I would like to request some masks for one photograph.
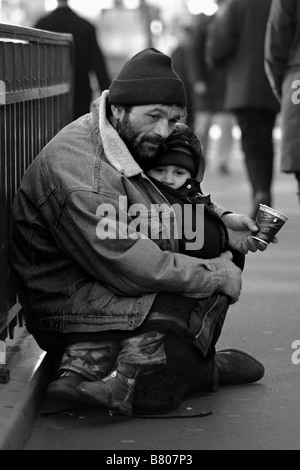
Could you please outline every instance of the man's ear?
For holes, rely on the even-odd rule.
[[[118,120],[124,116],[125,110],[123,106],[115,105],[111,105],[111,109],[113,117],[117,120]]]

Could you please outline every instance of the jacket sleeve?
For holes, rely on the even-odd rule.
[[[231,1],[216,14],[209,30],[209,35],[206,47],[206,59],[209,64],[214,67],[222,67],[226,65],[235,54],[239,39],[238,2],[234,1]]]
[[[266,72],[273,90],[279,101],[281,99],[283,78],[285,73],[287,64],[296,26],[295,24],[296,12],[296,2],[299,0],[273,0],[266,32],[265,49],[265,64]]]
[[[197,298],[206,297],[221,290],[226,280],[226,271],[223,260],[219,258],[205,260],[169,251],[162,251],[154,241],[148,238],[137,238],[125,236],[120,239],[114,237],[114,224],[111,225],[111,235],[102,240],[99,228],[105,219],[95,210],[99,202],[98,194],[91,193],[87,194],[83,191],[74,191],[69,195],[55,228],[54,237],[61,250],[93,278],[113,289],[115,293],[127,296],[139,296],[147,293],[160,292],[170,292]],[[118,201],[114,201],[109,194],[106,201],[102,196],[101,208],[106,202],[118,209]],[[90,209],[86,204],[87,196],[90,200]]]

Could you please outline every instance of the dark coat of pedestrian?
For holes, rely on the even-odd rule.
[[[203,112],[203,111],[218,112],[223,110],[225,91],[225,76],[224,71],[225,70],[209,66],[206,60],[206,50],[209,33],[215,15],[209,16],[204,14],[200,14],[195,30],[193,51],[196,77],[197,80],[196,91],[198,90],[196,104],[198,111]],[[201,83],[203,89],[201,91]]]
[[[75,62],[74,75],[74,94],[73,117],[75,119],[84,114],[90,112],[90,107],[93,96],[92,88],[90,82],[90,72],[94,72],[98,81],[100,92],[109,88],[111,82],[104,55],[97,41],[96,32],[94,26],[86,20],[77,15],[68,5],[68,0],[59,0],[57,8],[49,14],[38,20],[34,27],[40,29],[61,33],[68,33],[73,35],[74,41],[74,58]]]
[[[251,217],[255,218],[260,203],[271,205],[272,201],[271,194],[274,155],[273,142],[273,129],[280,106],[273,93],[266,74],[264,64],[264,52],[265,34],[272,0],[231,0],[223,11],[214,22],[211,29],[210,48],[208,54],[212,63],[216,66],[222,66],[227,65],[227,79],[225,99],[225,108],[235,113],[242,133],[242,146],[245,156],[246,167],[252,190],[252,204]]]
[[[224,110],[224,103],[226,83],[226,67],[215,67],[210,61],[206,53],[210,39],[210,30],[214,21],[229,0],[215,0],[218,7],[217,12],[212,15],[200,14],[195,29],[193,48],[195,75],[196,77],[194,85],[195,105],[196,116],[195,117],[195,131],[201,142],[205,157],[207,157],[209,142],[209,133],[210,129],[213,124],[218,124],[221,130],[221,135],[218,144],[218,148],[219,168],[221,173],[228,174],[229,170],[228,164],[230,157],[232,142],[233,115]]]
[[[195,76],[193,59],[192,48],[194,30],[191,25],[182,25],[179,32],[181,37],[177,46],[172,53],[172,61],[174,69],[184,83],[187,102],[187,110],[186,123],[192,130],[194,126],[194,99],[193,88],[195,80]]]
[[[281,150],[281,171],[288,173],[294,173],[299,183],[298,192],[300,198],[300,138],[299,134],[300,120],[300,111],[299,107],[300,103],[300,2],[297,0],[274,0],[270,14],[267,30],[265,48],[266,70],[274,92],[281,104],[281,127],[282,131]]]

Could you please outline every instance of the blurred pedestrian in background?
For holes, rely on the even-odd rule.
[[[179,25],[177,33],[178,41],[178,45],[171,54],[173,66],[174,69],[184,83],[187,102],[187,115],[185,121],[192,131],[194,127],[194,102],[193,89],[195,78],[193,58],[193,50],[192,52],[194,30],[191,24],[184,23],[184,24]]]
[[[225,102],[225,108],[235,113],[242,133],[242,146],[245,156],[246,167],[252,190],[252,204],[251,217],[255,218],[260,203],[272,205],[271,191],[273,175],[274,154],[273,141],[273,131],[280,106],[273,93],[265,71],[264,62],[264,46],[266,29],[272,0],[231,0],[218,16],[212,25],[211,31],[209,56],[214,65],[223,67],[227,64],[227,80]]]
[[[224,104],[226,81],[226,65],[222,68],[215,68],[213,63],[207,61],[207,57],[206,50],[208,46],[210,35],[210,30],[213,23],[219,12],[210,16],[203,14],[199,15],[199,19],[196,28],[193,48],[196,79],[194,85],[196,105],[196,114],[195,131],[202,144],[204,154],[206,159],[209,140],[209,132],[213,123],[219,124],[221,132],[218,148],[218,158],[220,162],[220,171],[225,174],[229,173],[228,162],[233,141],[232,132],[234,121],[232,114],[224,110]],[[216,0],[220,10],[229,0]]]
[[[300,51],[300,2],[297,0],[274,0],[271,9],[267,30],[265,48],[266,70],[275,95],[282,104],[281,117],[282,140],[281,141],[281,171],[287,173],[294,173],[298,183],[298,196],[300,202],[300,137],[299,133],[300,125]]]
[[[73,35],[74,40],[75,58],[74,81],[74,91],[73,118],[76,119],[80,116],[90,112],[90,106],[93,99],[93,92],[90,80],[90,73],[94,72],[98,81],[99,87],[99,94],[104,90],[109,88],[111,82],[106,64],[105,58],[97,41],[96,32],[94,26],[84,19],[78,16],[68,5],[68,0],[58,0],[58,5],[55,10],[37,21],[34,27],[40,29],[61,33],[69,33]]]

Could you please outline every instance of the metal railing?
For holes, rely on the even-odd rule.
[[[9,226],[11,205],[24,172],[42,148],[58,131],[72,120],[73,74],[73,35],[48,32],[29,28],[0,24],[0,213],[1,217],[0,226],[0,340],[4,341],[7,336],[13,338],[13,330],[18,320],[21,325],[21,314],[9,269]]]

